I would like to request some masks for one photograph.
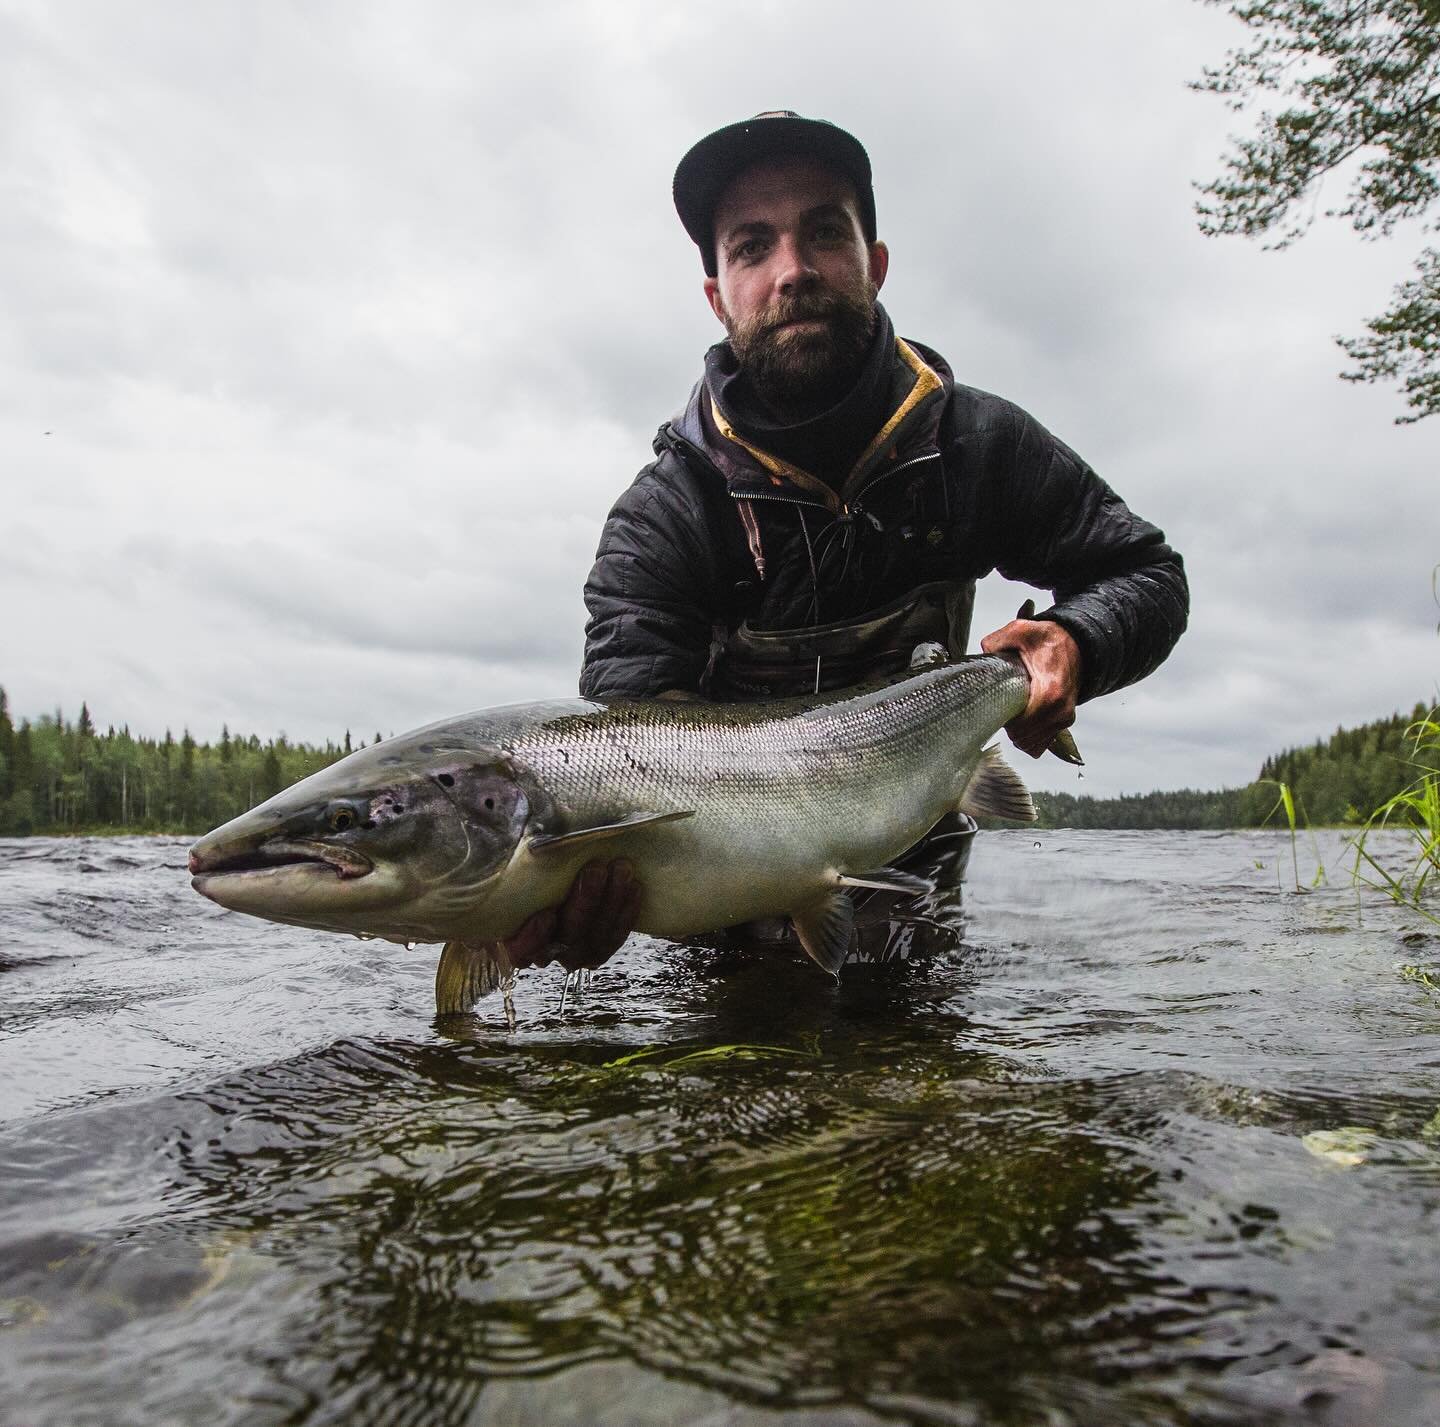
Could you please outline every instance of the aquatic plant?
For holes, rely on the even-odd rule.
[[[1440,913],[1423,903],[1440,883],[1440,707],[1407,728],[1406,736],[1413,746],[1407,764],[1419,772],[1411,783],[1372,812],[1352,843],[1355,849],[1354,880],[1381,891],[1430,920],[1440,924]],[[1370,835],[1384,827],[1405,833],[1407,849],[1403,866],[1396,872],[1383,865],[1366,845]]]
[[[1274,786],[1279,794],[1260,825],[1265,826],[1275,814],[1283,809],[1289,832],[1294,890],[1300,892],[1316,889],[1326,881],[1325,869],[1308,818],[1304,818],[1304,808],[1291,786],[1283,780],[1264,778],[1256,781],[1258,786]],[[1316,861],[1316,870],[1309,887],[1302,886],[1298,870],[1298,830],[1302,819],[1311,835],[1312,851]],[[1277,880],[1279,867],[1277,862]]]
[[[804,1049],[779,1045],[739,1043],[698,1047],[673,1054],[674,1046],[649,1046],[605,1063],[603,1070],[626,1070],[637,1067],[649,1069],[671,1069],[727,1060],[756,1061],[787,1058],[814,1059],[819,1057],[818,1045]]]
[[[1400,975],[1406,980],[1422,986],[1440,996],[1440,980],[1426,968],[1412,964],[1406,963],[1399,967]],[[1436,1116],[1440,1116],[1439,1110]]]

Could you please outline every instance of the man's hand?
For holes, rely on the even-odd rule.
[[[1019,655],[1030,677],[1030,700],[1024,712],[1005,726],[1015,747],[1035,758],[1041,757],[1057,734],[1074,723],[1080,673],[1080,652],[1075,640],[1064,627],[1053,621],[1018,618],[981,639],[980,646],[985,653],[1013,652]]]
[[[598,967],[617,951],[635,925],[642,889],[634,877],[633,863],[620,857],[607,864],[597,859],[583,866],[565,899],[558,907],[545,909],[533,915],[505,945],[515,968],[546,965],[556,960],[569,971]]]

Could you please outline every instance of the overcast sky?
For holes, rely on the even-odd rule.
[[[1429,578],[1440,553],[1440,420],[1397,428],[1398,394],[1337,381],[1345,357],[1330,340],[1383,309],[1419,239],[1367,244],[1333,223],[1282,254],[1196,232],[1191,182],[1213,174],[1235,115],[1184,86],[1244,34],[1226,14],[1188,0],[873,5],[735,0],[722,7],[591,0],[536,3],[0,3],[0,678],[18,715],[88,702],[98,722],[217,738],[221,727],[309,739],[389,732],[487,704],[573,693],[582,644],[581,588],[607,508],[648,457],[655,427],[683,403],[718,328],[701,298],[701,268],[668,200],[673,164],[697,136],[762,109],[786,107],[841,122],[869,147],[892,266],[883,297],[899,331],[946,353],[960,380],[1015,399],[1083,455],[1185,554],[1193,591],[1192,627],[1168,663],[1144,684],[1081,709],[1085,781],[1053,760],[1024,768],[1033,785],[1102,793],[1246,782],[1265,754],[1434,695],[1440,652]],[[976,635],[1006,620],[1027,591],[992,578],[982,587]]]

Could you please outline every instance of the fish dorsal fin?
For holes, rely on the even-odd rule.
[[[915,896],[931,894],[936,890],[936,884],[929,880],[889,866],[854,874],[838,874],[836,883],[842,887],[865,888],[903,893],[910,896]]]
[[[641,811],[630,814],[614,822],[557,834],[543,834],[531,837],[527,843],[532,852],[549,852],[617,836],[640,827],[651,826],[694,817],[694,810],[688,810],[660,813]]]
[[[838,979],[838,971],[849,953],[854,925],[854,908],[848,897],[838,890],[826,894],[800,910],[790,913],[796,932],[805,951],[822,969]]]
[[[1015,821],[1035,822],[1037,813],[1030,795],[1022,780],[1004,760],[997,745],[991,745],[984,750],[958,804],[959,810],[972,816],[984,815]]]
[[[510,970],[510,962],[502,942],[491,945],[452,940],[445,944],[436,970],[435,987],[436,1012],[439,1016],[468,1014],[482,997],[502,987]]]

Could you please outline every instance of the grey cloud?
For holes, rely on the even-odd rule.
[[[579,593],[606,508],[649,455],[654,428],[683,401],[718,330],[702,303],[699,264],[668,203],[672,164],[695,137],[728,119],[781,104],[839,119],[861,135],[875,159],[881,226],[895,254],[885,299],[899,329],[945,352],[961,379],[1017,399],[1083,455],[1187,554],[1196,596],[1192,630],[1160,674],[1081,713],[1088,776],[1027,765],[1037,784],[1097,791],[1242,781],[1269,751],[1409,702],[1433,685],[1438,662],[1428,581],[1437,546],[1421,493],[1434,484],[1440,427],[1396,431],[1394,394],[1340,386],[1330,337],[1381,306],[1404,256],[1320,231],[1283,256],[1196,235],[1189,183],[1212,171],[1232,116],[1182,85],[1238,37],[1224,14],[1190,1],[929,8],[899,17],[922,43],[879,47],[872,27],[815,0],[705,8],[567,4],[507,10],[450,3],[118,8],[95,1],[0,16],[0,254],[9,282],[0,350],[0,449],[20,493],[8,495],[0,601],[24,616],[7,630],[0,675],[19,710],[91,704],[134,728],[234,726],[311,737],[406,727],[472,705],[573,691],[583,617]],[[1025,592],[993,582],[982,593],[977,633],[1006,619]]]

